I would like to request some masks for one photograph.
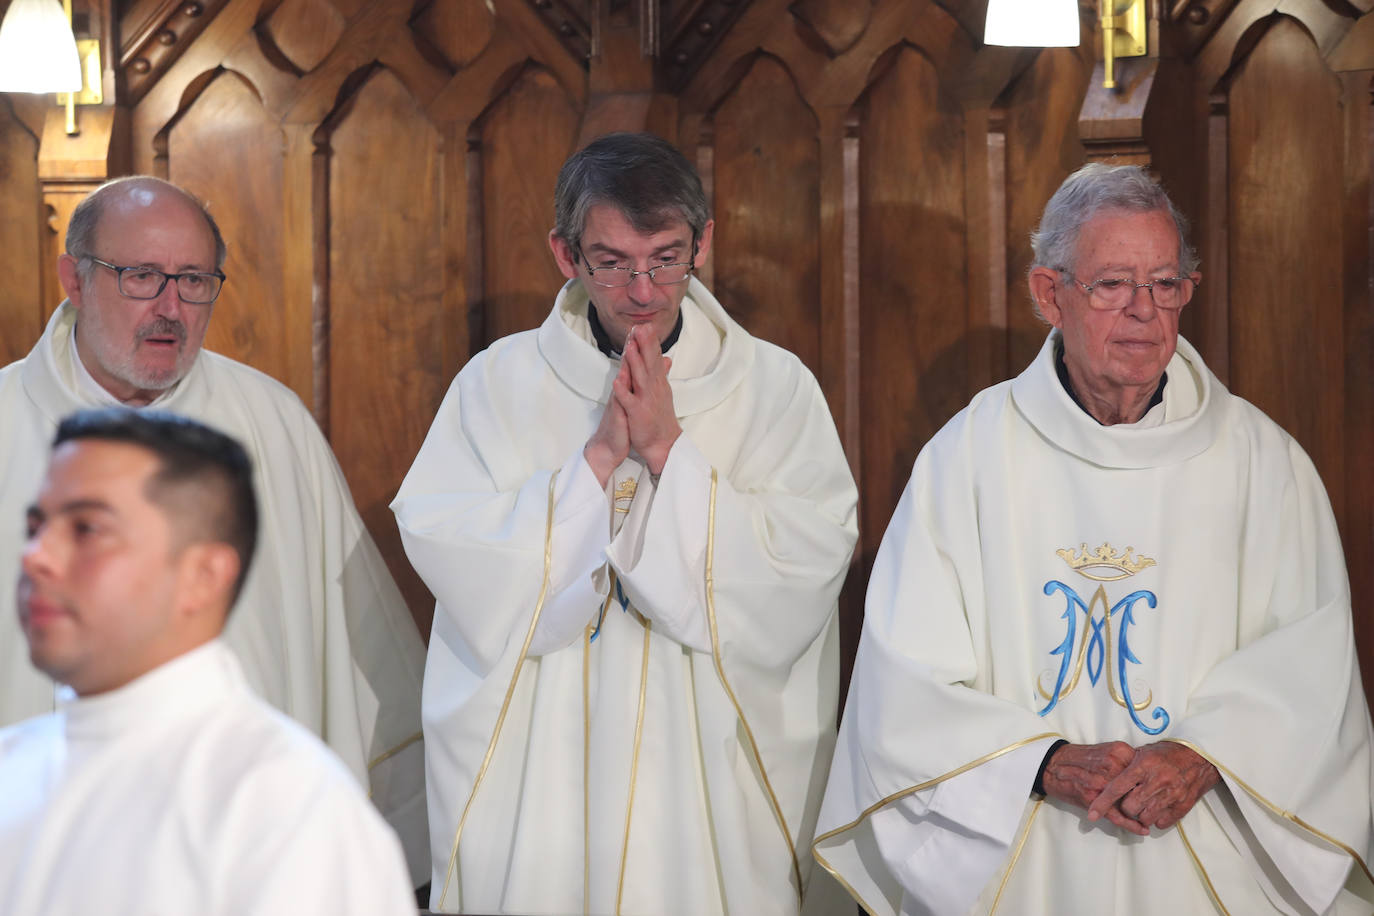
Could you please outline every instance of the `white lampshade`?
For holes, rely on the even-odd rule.
[[[1045,47],[1077,46],[1079,42],[1079,13],[1077,0],[989,0],[985,29],[985,44],[1004,46]]]
[[[13,0],[0,26],[0,91],[41,93],[78,92],[82,87],[81,67],[73,32],[59,0]]]

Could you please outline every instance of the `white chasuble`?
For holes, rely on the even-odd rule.
[[[856,537],[855,489],[826,404],[813,377],[793,355],[746,335],[699,282],[692,280],[668,378],[682,430],[657,481],[633,453],[602,489],[581,454],[604,410],[618,366],[591,343],[585,294],[577,283],[566,285],[542,328],[499,340],[460,371],[393,506],[409,557],[438,599],[423,692],[433,858],[432,909],[451,912],[683,914],[794,914],[811,875],[809,846],[831,749],[837,685],[836,600]]]
[[[874,564],[858,656],[814,852],[872,913],[1147,914],[1372,912],[1352,891],[1367,892],[1371,833],[1370,724],[1352,642],[1349,590],[1334,518],[1313,465],[1295,442],[1251,404],[1229,394],[1182,338],[1168,370],[1162,416],[1134,426],[1102,427],[1073,403],[1055,375],[1053,333],[1035,362],[1018,378],[982,392],[923,448]],[[1175,827],[1139,838],[1061,802],[1031,798],[1031,784],[1048,746],[1059,737],[1075,743],[1179,741],[1215,763],[1223,778]]]
[[[236,438],[252,457],[260,515],[258,544],[247,581],[226,626],[224,639],[240,659],[253,691],[321,737],[370,791],[374,802],[403,839],[417,884],[426,880],[428,866],[419,707],[424,647],[402,598],[356,510],[341,471],[311,415],[292,392],[259,371],[204,350],[185,377],[157,401],[156,408],[195,418]],[[64,302],[54,314],[38,344],[26,358],[0,370],[0,419],[7,439],[0,453],[0,518],[13,522],[0,530],[0,593],[13,597],[23,534],[22,520],[46,469],[57,422],[78,409],[107,405],[82,379],[73,346],[76,311]],[[13,613],[0,615],[0,725],[53,710],[55,685],[29,665],[26,642]]]

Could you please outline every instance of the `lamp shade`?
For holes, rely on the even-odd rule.
[[[73,32],[59,0],[13,0],[0,26],[0,91],[43,93],[80,91],[82,87],[81,67]]]
[[[1044,47],[1075,46],[1079,45],[1079,13],[1077,0],[989,0],[985,29],[985,44],[1005,46]]]

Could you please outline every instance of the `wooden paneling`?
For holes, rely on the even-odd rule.
[[[940,76],[925,53],[900,45],[879,66],[876,79],[859,104],[859,148],[861,355],[862,472],[861,515],[865,572],[868,568],[920,448],[970,397],[967,381],[966,264],[963,115],[941,88]]]
[[[0,366],[26,355],[42,330],[44,317],[41,249],[42,235],[48,232],[46,214],[42,205],[37,173],[38,138],[19,119],[4,97],[0,95],[0,249],[11,268],[0,272]]]
[[[1030,235],[1038,225],[1044,205],[1065,177],[1084,161],[1084,149],[1074,129],[1093,64],[1082,49],[1047,49],[1014,86],[1003,103],[1006,113],[1007,181],[1007,230],[1005,244],[1008,328],[1006,375],[1014,375],[1031,362],[1044,341],[1049,327],[1034,315],[1026,280],[1031,261]]]
[[[1264,33],[1231,82],[1229,97],[1230,246],[1228,265],[1232,306],[1230,326],[1231,386],[1292,433],[1313,458],[1339,517],[1343,514],[1344,341],[1342,235],[1343,114],[1340,83],[1327,69],[1308,33],[1291,19],[1279,16]]]
[[[443,297],[445,281],[439,189],[442,185],[438,133],[400,81],[387,70],[378,70],[363,84],[329,139],[329,286],[328,291],[331,440],[358,507],[424,631],[433,601],[406,561],[388,505],[420,445],[450,380],[443,369]],[[379,219],[378,201],[384,201],[392,218]],[[388,167],[376,168],[383,157]]]
[[[776,59],[761,55],[714,115],[714,159],[713,180],[715,201],[714,292],[734,318],[756,336],[779,345],[797,354],[815,373],[820,373],[819,232],[819,155],[816,118],[799,97],[791,77]]]
[[[307,404],[311,398],[309,352],[301,350],[309,320],[309,301],[289,301],[283,295],[285,241],[283,199],[284,138],[280,125],[262,107],[253,88],[233,72],[219,73],[172,125],[167,138],[169,178],[206,201],[230,247],[224,270],[228,277],[206,336],[206,347],[259,369],[289,384]],[[230,184],[225,176],[237,176]]]
[[[547,235],[553,224],[553,190],[560,165],[573,150],[579,122],[578,112],[551,74],[540,68],[529,68],[483,116],[476,130],[481,153],[482,242],[484,289],[482,301],[472,306],[481,309],[484,332],[482,341],[473,341],[474,350],[508,334],[537,327],[548,314],[555,294],[564,281],[547,246]]]

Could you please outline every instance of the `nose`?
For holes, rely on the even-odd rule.
[[[628,294],[636,303],[647,304],[653,298],[655,288],[650,275],[646,272],[639,272],[632,279],[627,289]]]
[[[154,308],[157,315],[161,317],[177,318],[184,306],[179,294],[176,280],[168,278],[163,288],[154,301]]]
[[[1146,284],[1137,284],[1132,291],[1130,299],[1125,309],[1126,313],[1144,320],[1152,317],[1157,307],[1153,297],[1153,287]]]
[[[56,566],[57,558],[47,536],[48,529],[43,525],[27,538],[21,554],[21,570],[24,576],[31,580],[41,580],[50,578]]]

